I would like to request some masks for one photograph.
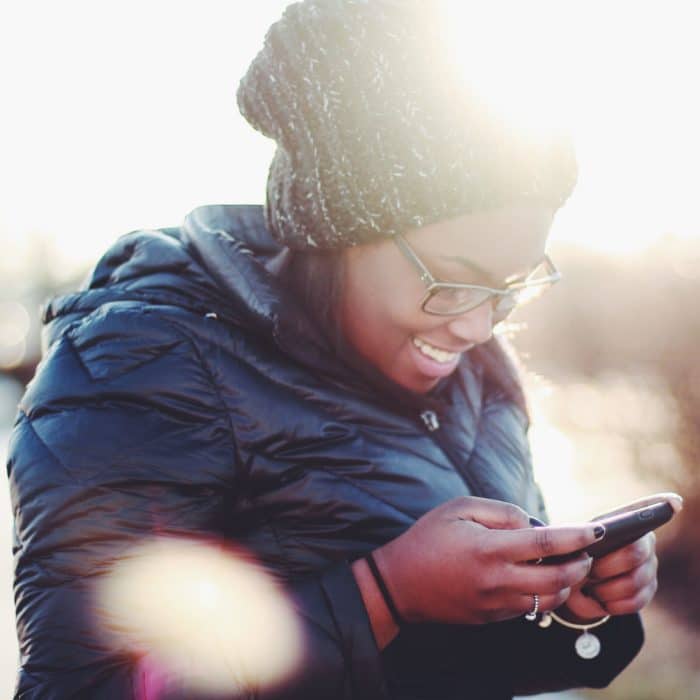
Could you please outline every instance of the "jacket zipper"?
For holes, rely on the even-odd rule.
[[[440,425],[438,417],[435,411],[431,410],[425,410],[420,413],[420,416],[429,432],[433,432],[439,429]]]

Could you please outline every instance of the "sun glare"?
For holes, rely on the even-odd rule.
[[[233,691],[281,683],[293,672],[300,660],[303,642],[300,628],[291,603],[263,568],[241,556],[209,543],[172,538],[157,538],[143,543],[121,558],[109,575],[103,578],[97,591],[95,622],[109,644],[119,651],[141,657],[151,678],[168,678],[182,686],[212,694],[230,696]]]
[[[695,171],[700,152],[700,139],[697,135],[700,105],[688,87],[696,81],[692,67],[700,60],[689,3],[674,2],[641,4],[624,0],[614,3],[565,3],[552,0],[478,2],[443,0],[446,40],[467,81],[515,129],[537,132],[563,128],[573,136],[579,163],[579,180],[573,195],[556,219],[552,237],[608,253],[624,255],[645,250],[667,234],[683,238],[700,236],[700,222],[695,205]]]
[[[262,203],[272,144],[237,115],[234,88],[261,44],[268,25],[280,16],[287,2],[276,0],[245,6],[220,0],[204,4],[170,4],[165,14],[160,4],[128,0],[105,8],[85,0],[73,4],[73,15],[47,3],[45,21],[37,26],[28,3],[8,4],[17,31],[8,32],[0,56],[18,68],[2,78],[7,127],[0,135],[0,180],[7,191],[0,213],[0,244],[18,253],[0,262],[0,267],[22,274],[34,264],[23,251],[30,233],[37,230],[50,245],[51,275],[66,278],[89,266],[116,236],[135,228],[176,225],[191,207],[212,202]],[[699,236],[695,172],[700,153],[700,101],[695,99],[696,67],[700,60],[693,3],[670,0],[662,2],[567,3],[553,0],[507,1],[435,0],[445,15],[445,47],[450,47],[467,80],[515,126],[537,130],[563,124],[573,132],[580,166],[579,185],[561,213],[568,216],[557,228],[557,237],[600,250],[624,253],[644,248],[664,235]],[[186,43],[190,50],[162,62],[168,43]],[[125,43],[144,47],[141,52],[124,52]],[[164,108],[177,104],[163,119]],[[168,33],[161,31],[167,16]]]
[[[572,60],[563,33],[552,32],[551,24],[561,12],[560,3],[548,2],[519,3],[511,2],[474,3],[455,0],[444,0],[443,7],[445,33],[449,47],[459,65],[470,88],[476,90],[490,107],[512,123],[514,128],[530,130],[534,132],[555,128],[570,121],[568,100],[563,99],[559,89],[553,91],[552,86],[562,87],[567,81],[567,59]]]

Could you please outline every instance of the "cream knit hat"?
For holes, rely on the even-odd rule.
[[[513,129],[470,89],[445,50],[434,2],[421,0],[306,0],[290,5],[266,35],[264,45],[238,86],[237,98],[242,115],[258,130],[278,143],[268,176],[266,217],[273,234],[291,248],[329,248],[354,245],[464,214],[526,200],[536,200],[557,209],[572,191],[578,173],[571,142],[560,135],[535,139]]]

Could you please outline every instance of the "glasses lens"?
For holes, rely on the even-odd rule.
[[[426,312],[441,315],[453,315],[463,313],[475,308],[492,298],[495,321],[501,320],[517,307],[538,298],[556,282],[560,279],[559,273],[545,260],[532,270],[526,279],[518,284],[523,286],[510,290],[505,294],[495,294],[489,288],[439,286],[433,289],[432,293],[423,308]]]
[[[453,314],[462,313],[478,306],[486,301],[492,294],[487,290],[453,287],[441,287],[435,290],[424,306],[424,310],[430,313],[441,314]]]
[[[493,303],[493,320],[494,324],[503,320],[515,309],[518,304],[515,294],[507,294],[507,295],[496,297]]]

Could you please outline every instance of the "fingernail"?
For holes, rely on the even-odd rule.
[[[605,534],[605,527],[602,525],[597,525],[594,529],[594,535],[596,540],[599,540],[603,538]]]

